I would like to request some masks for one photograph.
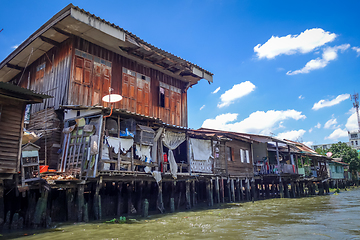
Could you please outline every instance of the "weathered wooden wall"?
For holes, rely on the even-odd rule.
[[[102,68],[98,73],[94,64],[86,60],[86,55],[81,59],[73,53],[73,64],[70,84],[75,87],[70,90],[69,100],[69,104],[74,105],[94,105],[99,103],[104,105],[98,101],[99,97],[95,92],[98,91],[101,99],[102,95],[107,94],[109,81],[114,93],[123,95],[124,99],[120,102],[115,104],[115,108],[128,110],[136,113],[158,118],[160,118],[166,123],[181,126],[187,126],[187,98],[184,92],[187,83],[180,80],[169,76],[159,71],[143,65],[113,52],[98,46],[81,38],[74,37],[74,48],[96,57],[111,63],[111,67],[105,65],[104,63]],[[159,107],[159,91],[160,81],[170,87],[165,89],[165,107]],[[85,65],[87,61],[88,66],[83,65],[84,73],[83,71],[82,83],[78,80],[77,70],[81,71],[77,66],[82,64],[82,60]],[[136,77],[136,73],[150,78],[150,83],[142,82]],[[123,72],[123,67],[134,72],[135,76]],[[97,77],[102,79],[100,87],[97,87]],[[107,77],[106,70],[111,69],[111,74]]]
[[[25,108],[24,102],[19,101],[11,99],[5,98],[0,97],[0,162],[0,173],[17,173],[19,169],[20,151],[22,132],[23,124],[23,119]]]
[[[232,141],[228,142],[226,142],[226,146],[225,149],[226,151],[226,147],[230,147],[232,149],[233,153],[233,159],[230,161],[226,158],[228,170],[228,174],[232,176],[247,177],[253,177],[254,173],[253,172],[253,163],[251,151],[251,144],[249,143],[233,139]],[[240,149],[247,150],[249,151],[249,159],[250,159],[249,163],[243,162],[241,162],[240,153]]]

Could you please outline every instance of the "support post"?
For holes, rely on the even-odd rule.
[[[247,201],[250,201],[251,200],[250,187],[250,181],[247,177],[246,182],[246,197]]]
[[[231,186],[231,201],[234,202],[235,202],[235,190],[234,179],[232,179],[230,180]]]
[[[4,199],[4,191],[3,180],[0,180],[0,224],[1,226],[4,222],[5,220],[5,216]]]
[[[101,219],[100,215],[101,203],[100,198],[101,200],[99,193],[101,188],[102,182],[102,178],[100,178],[100,181],[97,181],[96,186],[94,197],[93,209],[94,213],[95,220],[99,220]]]
[[[74,213],[73,209],[74,201],[74,197],[73,188],[72,190],[71,188],[66,190],[67,207],[67,219],[68,221],[77,220],[75,219],[74,218]]]
[[[238,177],[236,180],[236,196],[238,201],[241,201],[241,197],[240,186],[240,180]]]
[[[245,198],[244,199],[243,186],[243,181],[244,180],[240,179],[240,201],[244,200]]]
[[[143,209],[142,214],[142,216],[146,218],[147,216],[148,218],[149,203],[147,199],[144,199]]]
[[[256,187],[257,189],[255,182],[255,181],[253,178],[251,181],[251,198],[252,196],[251,200],[254,201],[258,200],[257,199],[257,192]]]
[[[266,199],[270,198],[269,185],[267,182],[265,185],[265,198],[268,198]]]
[[[84,200],[84,190],[85,186],[84,184],[80,184],[79,186],[78,184],[77,200],[78,198],[78,217],[77,215],[78,222],[82,222],[83,220],[83,216]]]
[[[117,216],[120,217],[122,213],[122,192],[123,184],[122,182],[118,182],[118,186],[117,199]]]
[[[215,183],[216,199],[217,204],[221,203],[220,202],[220,189],[219,178],[217,177],[216,176]]]
[[[210,196],[210,205],[213,206],[214,205],[213,194],[214,191],[212,190],[214,189],[213,185],[213,181],[214,180],[210,179],[210,194],[209,192]]]
[[[284,198],[284,187],[282,182],[280,182],[279,185],[279,192],[280,198]]]
[[[164,213],[164,209],[165,211],[163,202],[162,189],[162,182],[159,182],[158,185],[158,192],[157,203],[157,207],[160,212],[160,213]]]
[[[221,198],[221,202],[224,203],[225,201],[225,195],[224,184],[224,180],[222,177],[220,180],[220,184]]]
[[[143,211],[142,202],[143,204],[143,198],[142,200],[143,196],[142,195],[144,182],[142,181],[139,182],[138,193],[138,197],[137,208],[138,212],[142,214],[141,212]]]
[[[132,197],[133,187],[133,181],[131,181],[131,182],[127,184],[127,188],[128,204],[128,209],[127,211],[128,215],[131,215],[133,211]]]
[[[186,209],[191,209],[191,205],[190,190],[190,182],[188,179],[186,182]]]
[[[196,181],[192,181],[192,201],[194,208],[197,204],[197,200],[196,185]]]

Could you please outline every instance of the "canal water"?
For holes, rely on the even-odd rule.
[[[227,204],[218,209],[211,209],[182,212],[172,214],[158,215],[145,220],[134,221],[128,224],[116,224],[96,223],[65,225],[59,225],[55,228],[41,233],[22,233],[28,236],[18,236],[17,239],[49,239],[53,240],[64,239],[154,239],[259,239],[360,239],[360,188],[350,191],[343,191],[338,195],[331,195],[291,199],[272,199],[253,202]]]

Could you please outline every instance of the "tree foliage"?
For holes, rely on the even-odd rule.
[[[328,151],[332,153],[333,154],[332,157],[335,158],[342,158],[342,161],[349,164],[349,167],[350,171],[360,170],[360,161],[359,156],[356,150],[352,148],[345,143],[341,142],[334,144],[332,146]]]
[[[326,153],[330,151],[328,149],[324,150],[323,148],[319,147],[320,148],[316,148],[315,151],[320,155],[326,156]]]

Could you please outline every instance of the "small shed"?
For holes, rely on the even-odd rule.
[[[40,180],[40,176],[39,155],[39,151],[40,147],[30,142],[22,146],[21,161],[21,169],[22,183],[23,185],[28,182]]]

